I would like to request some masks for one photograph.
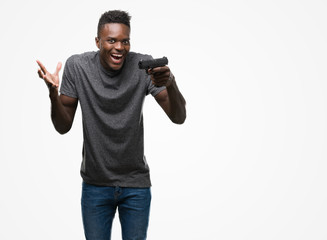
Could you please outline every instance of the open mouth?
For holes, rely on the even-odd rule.
[[[115,64],[120,64],[123,60],[123,55],[121,54],[112,54],[110,55],[112,59]]]

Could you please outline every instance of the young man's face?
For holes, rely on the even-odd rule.
[[[96,44],[100,51],[100,61],[103,67],[109,70],[118,70],[122,67],[127,54],[130,49],[130,29],[127,25],[118,23],[108,23],[103,26],[99,34],[99,37],[96,38]]]

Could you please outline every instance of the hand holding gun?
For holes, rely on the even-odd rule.
[[[164,86],[167,88],[155,96],[156,100],[166,113],[173,123],[182,124],[185,120],[186,116],[185,101],[177,86],[174,76],[167,65],[169,60],[165,57],[157,59],[149,60],[141,60],[138,64],[140,69],[146,69],[146,73],[150,75],[150,77],[152,84],[158,87]]]
[[[149,74],[148,70],[151,69],[158,67],[162,67],[168,64],[168,60],[167,57],[163,57],[161,58],[149,60],[140,60],[138,64],[140,69],[146,69],[146,73]]]

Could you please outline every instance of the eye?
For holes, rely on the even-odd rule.
[[[129,45],[130,41],[129,43],[129,40],[124,40],[122,43],[125,45]]]
[[[108,39],[107,42],[109,42],[111,44],[115,43],[115,40],[113,39]]]

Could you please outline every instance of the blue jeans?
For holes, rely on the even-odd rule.
[[[151,192],[150,188],[133,188],[111,187],[95,186],[83,182],[82,189],[82,197],[81,201],[83,222],[86,240],[111,240],[111,228],[117,207],[122,230],[122,240],[144,240],[146,239],[149,217],[151,198]]]

